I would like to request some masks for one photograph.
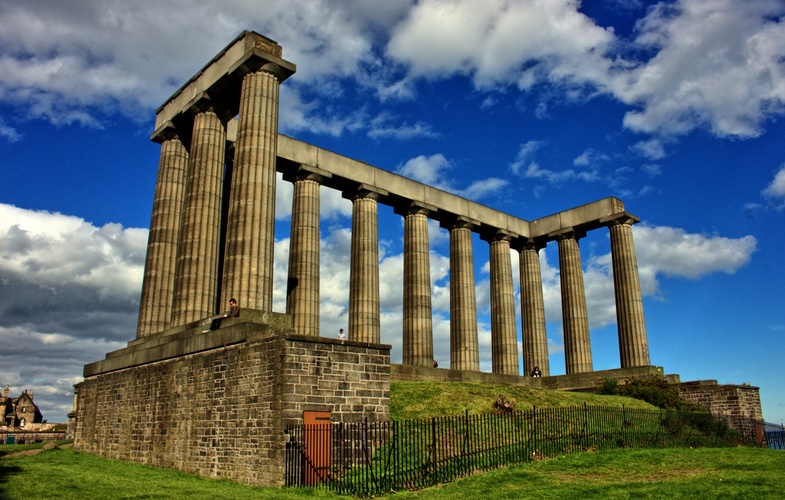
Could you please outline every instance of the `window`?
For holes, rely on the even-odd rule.
[[[20,427],[24,427],[26,424],[26,419],[24,418],[23,417],[20,421]]]

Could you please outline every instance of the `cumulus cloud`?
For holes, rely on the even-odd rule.
[[[529,89],[537,82],[548,79],[576,86],[595,81],[610,66],[604,55],[614,38],[612,32],[598,26],[577,10],[578,3],[572,0],[519,2],[472,0],[449,1],[428,0],[416,3],[409,11],[405,20],[393,29],[386,53],[392,58],[406,64],[412,75],[439,78],[456,74],[470,75],[479,88],[514,85],[522,89]]]
[[[645,224],[637,224],[633,228],[641,289],[643,297],[660,297],[660,280],[665,279],[698,279],[718,272],[733,274],[750,262],[757,248],[757,240],[752,236],[730,238],[713,235],[687,233],[684,229],[664,226],[652,226]],[[600,328],[616,322],[611,253],[587,254],[583,249],[584,269],[584,283],[590,328]],[[560,324],[562,320],[559,266],[550,262],[546,250],[540,250],[540,256],[545,310],[548,323]]]
[[[785,163],[775,175],[774,178],[766,187],[762,192],[763,196],[777,207],[777,209],[781,209],[785,207]]]
[[[396,173],[442,190],[473,200],[478,200],[491,194],[496,193],[508,185],[508,181],[496,177],[475,180],[463,189],[455,186],[453,180],[448,173],[453,166],[441,153],[429,156],[420,155],[407,161],[396,169]]]
[[[782,16],[785,11],[782,2],[766,1],[736,2],[732,0],[682,0],[671,3],[661,2],[650,9],[646,17],[637,22],[635,43],[643,50],[654,55],[648,60],[615,74],[609,84],[614,96],[638,109],[628,111],[623,124],[634,131],[668,135],[681,135],[697,128],[706,128],[717,136],[745,138],[760,136],[763,123],[773,116],[781,115],[785,109],[785,23]]]
[[[72,385],[79,381],[83,364],[102,359],[106,352],[120,348],[135,335],[139,298],[148,231],[109,223],[99,228],[80,218],[56,213],[26,210],[0,203],[0,303],[0,342],[3,346],[0,358],[9,385],[39,392],[54,391],[52,398],[40,399],[44,416],[55,414],[62,415],[70,411],[73,398]]]
[[[377,139],[437,138],[440,132],[429,123],[409,118],[391,121],[386,111],[357,108],[349,112],[337,112],[337,100],[351,101],[358,92],[377,99],[376,105],[416,97],[421,79],[470,78],[479,93],[515,90],[530,93],[548,83],[548,91],[538,96],[537,116],[546,118],[547,100],[577,101],[603,94],[628,106],[623,125],[632,131],[664,137],[677,136],[701,127],[720,137],[745,138],[759,136],[766,121],[785,113],[785,6],[778,1],[684,0],[657,3],[638,22],[630,40],[583,14],[576,0],[507,1],[503,0],[423,0],[310,1],[240,0],[213,5],[184,0],[173,2],[138,1],[131,3],[114,0],[71,3],[43,0],[36,2],[7,2],[0,7],[0,102],[16,106],[17,112],[0,125],[0,137],[18,141],[16,122],[39,117],[56,124],[81,124],[98,128],[116,110],[141,121],[229,42],[227,37],[252,28],[283,45],[285,58],[298,64],[298,73],[281,88],[281,129],[337,136],[360,130]],[[660,159],[665,151],[644,139],[639,148],[652,159]],[[485,109],[495,99],[487,94],[477,101]]]

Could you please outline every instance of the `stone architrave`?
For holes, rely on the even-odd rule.
[[[610,237],[616,306],[621,367],[628,368],[650,365],[649,352],[637,263],[632,230],[632,224],[639,222],[638,218],[626,213],[606,221],[610,231]]]
[[[500,231],[488,238],[490,246],[490,282],[492,369],[493,373],[512,375],[520,375],[517,340],[515,310],[510,247],[511,235]]]
[[[451,369],[469,371],[479,371],[479,354],[476,300],[472,243],[472,224],[465,219],[461,218],[448,225],[450,233],[450,352]]]
[[[378,202],[381,192],[362,186],[352,193],[347,193],[348,197],[353,198],[352,232],[351,239],[351,254],[348,338],[353,341],[373,343],[379,343],[381,337],[380,314],[379,278],[378,225]]]
[[[559,254],[561,293],[565,352],[566,374],[571,374],[589,372],[593,370],[588,321],[588,317],[581,260],[578,239],[585,234],[570,230],[557,235]]]
[[[308,336],[319,336],[320,236],[320,188],[322,177],[331,175],[325,172],[320,173],[313,167],[302,165],[291,175],[285,175],[285,179],[294,182],[289,259],[286,312],[292,316],[295,333]]]
[[[244,73],[240,96],[239,121],[235,146],[235,157],[228,216],[224,262],[223,304],[234,296],[241,307],[272,311],[277,141],[278,137],[279,84],[293,73],[292,69],[283,67],[262,58],[249,61],[237,72]]]
[[[218,116],[209,99],[205,98],[197,102],[194,120],[181,232],[177,258],[173,310],[173,326],[189,323],[213,314],[217,308],[218,278],[218,261],[220,238],[220,217],[225,154],[226,130],[224,121]]]
[[[543,377],[550,376],[546,326],[540,262],[538,250],[541,248],[532,240],[527,240],[520,250],[519,266],[521,290],[521,308],[523,336],[523,353],[524,375],[529,375],[536,366],[540,369]]]
[[[433,336],[428,224],[428,214],[435,211],[435,207],[427,207],[422,204],[412,204],[398,212],[404,215],[404,264],[403,287],[403,330],[402,363],[407,365],[431,367],[434,360],[433,351]]]
[[[189,155],[174,127],[170,126],[160,133],[155,139],[162,144],[150,226],[137,330],[137,338],[163,331],[171,326],[178,239],[179,239]]]

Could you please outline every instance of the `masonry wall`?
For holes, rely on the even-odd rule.
[[[332,411],[334,421],[350,421],[365,418],[387,419],[389,415],[389,346],[352,343],[275,333],[269,337],[249,338],[246,342],[87,377],[79,386],[75,449],[110,458],[127,460],[255,485],[283,485],[286,435],[283,427],[288,423],[301,423],[303,410]]]
[[[682,383],[678,386],[682,397],[686,400],[703,406],[709,410],[712,414],[720,416],[729,426],[747,435],[753,435],[755,425],[753,421],[762,421],[763,417],[760,399],[759,388],[748,385],[719,385],[716,380],[707,380]]]

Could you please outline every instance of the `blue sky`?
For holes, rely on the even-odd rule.
[[[280,132],[530,220],[609,196],[618,196],[641,221],[634,229],[652,363],[688,381],[708,379],[760,387],[765,420],[785,422],[784,376],[780,366],[785,335],[785,230],[785,3],[778,1],[686,0],[656,3],[608,0],[603,2],[482,0],[228,1],[212,6],[193,1],[0,1],[0,363],[13,395],[30,388],[48,421],[64,421],[84,364],[101,359],[134,338],[159,146],[149,141],[157,107],[245,28],[275,39],[298,71],[281,87]],[[346,324],[351,205],[337,193],[322,188],[322,335],[331,336]],[[581,241],[595,370],[619,367],[607,231],[594,231]],[[388,207],[380,206],[382,341],[393,345],[393,362],[400,362],[402,222]],[[435,352],[441,366],[449,366],[448,245],[446,230],[431,226]],[[552,374],[565,373],[556,246],[541,251]],[[490,371],[488,244],[474,238],[482,371]],[[283,312],[291,186],[280,181],[277,200],[275,309]]]

